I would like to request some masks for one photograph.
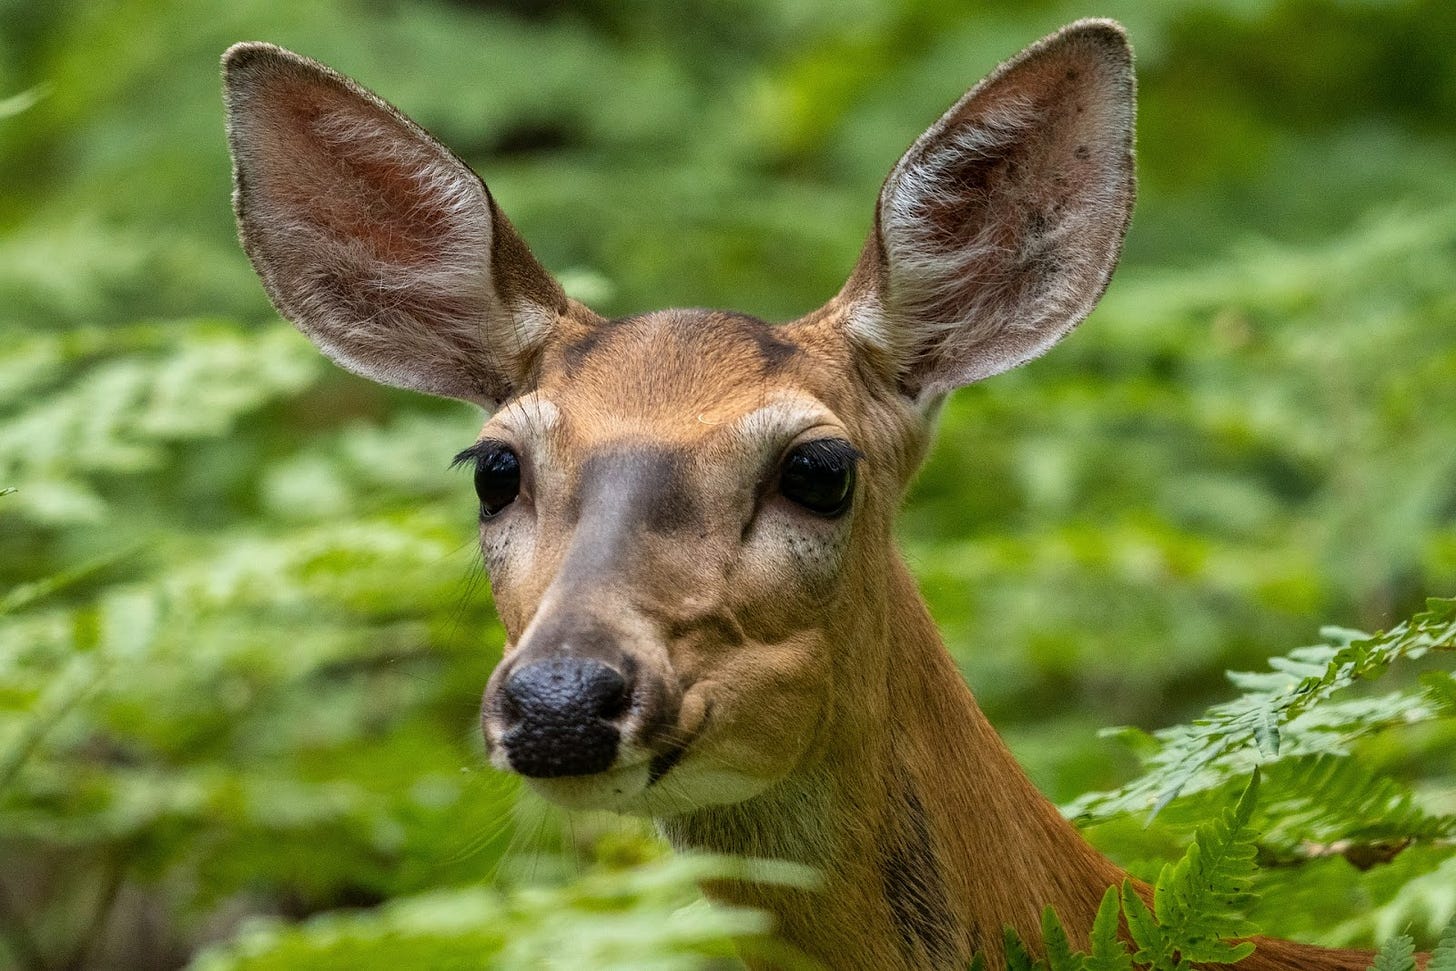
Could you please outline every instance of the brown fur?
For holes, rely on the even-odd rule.
[[[1052,905],[1080,946],[1104,891],[1125,874],[1088,844],[1024,776],[962,682],[892,541],[893,515],[926,450],[936,405],[946,390],[1017,365],[1050,347],[1089,313],[1114,268],[1132,205],[1132,56],[1117,25],[1088,20],[1048,38],[996,71],[920,138],[887,178],[864,253],[843,290],[821,310],[779,328],[733,313],[679,309],[608,321],[563,296],[470,170],[384,102],[323,67],[268,45],[240,45],[225,58],[238,216],[245,245],[277,306],[339,362],[379,380],[479,402],[494,410],[481,435],[520,457],[520,494],[481,526],[481,543],[508,643],[486,692],[482,721],[492,759],[504,768],[512,714],[500,687],[514,671],[537,660],[582,657],[619,669],[631,702],[611,718],[622,741],[606,770],[529,780],[557,803],[651,814],[677,847],[803,861],[825,875],[820,891],[715,883],[711,895],[768,909],[786,939],[833,968],[963,968],[974,950],[996,962],[1006,926],[1037,947],[1041,908]],[[779,467],[799,443],[841,438],[860,454],[852,500],[844,514],[816,515],[780,491]],[[1368,955],[1263,939],[1244,969],[1363,969]]]

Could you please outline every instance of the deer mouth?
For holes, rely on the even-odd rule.
[[[652,787],[662,780],[672,768],[678,764],[687,752],[687,744],[675,745],[665,752],[656,756],[650,761],[647,786]]]
[[[566,809],[605,810],[634,815],[660,816],[697,808],[697,802],[680,789],[691,788],[672,784],[657,788],[671,772],[688,758],[707,727],[709,706],[704,703],[690,725],[678,724],[661,733],[650,748],[643,744],[634,744],[625,737],[616,764],[596,773],[553,777],[526,777],[527,784],[540,796]]]

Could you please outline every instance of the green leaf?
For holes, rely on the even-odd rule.
[[[1425,691],[1425,696],[1432,706],[1446,716],[1456,716],[1456,675],[1445,671],[1430,671],[1422,674],[1419,680]]]
[[[1043,911],[1041,927],[1048,971],[1084,971],[1086,964],[1085,957],[1080,954],[1074,954],[1065,931],[1051,906],[1047,906]]]
[[[1424,971],[1456,971],[1456,918],[1453,918],[1442,934]]]
[[[1121,903],[1118,886],[1110,886],[1104,895],[1093,924],[1090,943],[1090,953],[1085,964],[1085,971],[1132,971],[1132,957],[1119,933],[1121,924]]]
[[[1245,690],[1239,698],[1216,705],[1195,721],[1155,732],[1157,750],[1143,757],[1145,774],[1117,790],[1084,794],[1062,809],[1083,826],[1127,813],[1146,813],[1153,818],[1178,796],[1215,789],[1248,771],[1250,748],[1268,758],[1290,758],[1326,750],[1347,740],[1369,735],[1378,720],[1396,725],[1437,717],[1438,711],[1409,692],[1397,692],[1373,703],[1363,698],[1346,703],[1331,700],[1342,690],[1383,673],[1395,660],[1419,658],[1432,650],[1456,650],[1456,613],[1447,600],[1430,600],[1427,609],[1387,632],[1371,635],[1326,629],[1332,643],[1301,648],[1269,661],[1274,673],[1229,673],[1234,683]]]
[[[1008,927],[1003,930],[1003,942],[1007,971],[1041,971],[1042,965],[1034,960],[1024,943],[1012,928]]]
[[[1380,949],[1371,967],[1371,971],[1416,971],[1413,939],[1407,935],[1398,935],[1387,940]]]
[[[1170,941],[1159,926],[1155,916],[1135,890],[1131,881],[1125,881],[1122,888],[1123,911],[1127,920],[1129,931],[1138,949],[1132,956],[1133,962],[1151,967],[1156,971],[1165,971],[1174,967],[1174,953]]]

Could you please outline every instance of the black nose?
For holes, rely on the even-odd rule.
[[[586,658],[560,657],[532,662],[511,673],[503,686],[502,712],[509,726],[502,738],[511,767],[524,776],[543,778],[593,774],[607,769],[616,758],[620,731],[612,721],[627,708],[629,688],[622,674],[602,662]]]

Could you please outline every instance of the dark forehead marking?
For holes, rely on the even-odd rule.
[[[661,322],[670,322],[685,340],[701,339],[708,332],[728,333],[754,346],[765,374],[780,370],[801,351],[796,345],[779,337],[771,324],[750,315],[729,311],[691,309],[665,312],[661,315],[631,315],[603,322],[578,339],[566,345],[562,351],[568,370],[577,371],[599,349],[608,344],[614,334],[645,322],[654,316]]]
[[[646,533],[672,533],[700,527],[704,515],[692,492],[687,471],[691,456],[687,450],[643,444],[590,451],[582,463],[569,508],[575,523],[575,535],[560,577],[563,581],[588,583],[621,572],[623,564],[631,561]]]
[[[640,314],[605,321],[591,328],[585,335],[574,341],[565,345],[562,352],[568,371],[577,372],[601,345],[607,342],[613,333],[636,320],[640,319]]]
[[[799,348],[794,344],[779,337],[773,325],[751,315],[728,311],[714,313],[724,324],[732,327],[741,335],[755,344],[765,371],[771,373],[779,370],[799,353]]]
[[[702,517],[692,492],[687,470],[692,456],[686,449],[643,444],[591,451],[581,464],[576,498],[581,516],[610,515],[616,524],[643,527],[653,531],[668,532],[698,525]]]

